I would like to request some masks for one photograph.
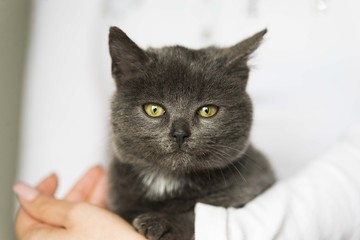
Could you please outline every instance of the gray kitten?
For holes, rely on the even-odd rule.
[[[197,202],[226,207],[241,207],[274,183],[275,179],[273,172],[266,158],[249,143],[249,135],[252,123],[252,105],[249,97],[245,90],[249,74],[247,60],[260,44],[266,31],[266,29],[245,40],[229,48],[219,48],[211,47],[195,50],[179,46],[142,50],[122,31],[111,26],[109,38],[110,53],[112,60],[112,73],[116,83],[117,89],[112,101],[112,121],[114,156],[110,169],[110,192],[109,203],[110,209],[130,222],[141,233],[151,240],[189,240],[194,232],[194,207]]]

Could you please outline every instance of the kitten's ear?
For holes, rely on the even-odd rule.
[[[261,31],[248,38],[233,46],[228,48],[224,49],[225,53],[229,58],[230,60],[229,65],[233,62],[237,62],[238,60],[242,61],[246,61],[253,52],[258,48],[262,41],[264,36],[267,32],[267,29],[265,29]]]
[[[148,57],[145,52],[132,41],[123,31],[116,27],[110,27],[109,38],[109,48],[112,61],[112,72],[117,82],[121,80],[121,78],[126,77],[130,77],[141,73],[145,64],[148,60]]]

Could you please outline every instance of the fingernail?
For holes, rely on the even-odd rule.
[[[103,165],[97,164],[93,166],[92,169],[98,169],[103,170],[105,169],[101,166]]]
[[[27,201],[32,201],[39,193],[36,189],[24,183],[20,182],[18,183],[16,183],[13,187],[13,191],[21,198]]]
[[[57,174],[54,172],[53,172],[47,177],[49,178],[53,178],[53,177],[57,178]]]

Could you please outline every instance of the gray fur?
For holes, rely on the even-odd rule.
[[[227,207],[240,207],[272,185],[276,179],[266,158],[250,144],[249,137],[252,121],[252,106],[250,98],[245,91],[249,73],[247,62],[249,57],[261,43],[265,30],[229,48],[218,48],[212,47],[194,50],[179,46],[142,50],[119,29],[111,26],[109,38],[110,53],[112,58],[112,71],[117,88],[112,101],[112,123],[114,150],[114,159],[110,167],[110,192],[109,203],[110,209],[120,215],[133,224],[136,229],[151,240],[175,240],[190,239],[194,231],[194,204],[198,202]],[[142,106],[147,103],[157,103],[167,110],[161,118],[151,118],[145,114]],[[200,107],[209,104],[215,105],[219,108],[217,114],[209,118],[201,118],[197,113]],[[177,143],[172,132],[180,130],[187,133],[182,144]]]

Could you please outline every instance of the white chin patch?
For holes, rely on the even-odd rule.
[[[171,196],[175,193],[179,191],[180,191],[184,184],[184,180],[177,177],[162,174],[162,173],[155,172],[151,172],[143,171],[141,175],[142,179],[142,182],[146,188],[146,197],[150,198],[151,199],[161,199],[167,196]]]

